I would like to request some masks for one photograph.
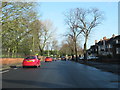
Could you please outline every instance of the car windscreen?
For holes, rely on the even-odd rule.
[[[35,56],[28,56],[30,57],[26,57],[25,59],[35,59]]]

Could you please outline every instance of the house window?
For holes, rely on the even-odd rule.
[[[116,54],[120,54],[120,48],[116,48]]]
[[[116,44],[120,44],[120,40],[118,38],[116,41]]]
[[[97,48],[94,50],[97,51]]]
[[[118,44],[118,40],[116,40],[116,44]]]
[[[112,45],[110,43],[108,47],[111,48],[112,48]]]

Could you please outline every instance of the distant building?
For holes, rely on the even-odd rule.
[[[103,37],[103,41],[102,38],[98,43],[96,39],[95,41],[95,45],[93,45],[89,48],[91,49],[88,49],[88,53],[89,55],[98,56],[107,56],[113,58],[118,58],[119,60],[120,56],[120,35],[116,36],[113,34],[111,38],[107,39],[106,37]]]

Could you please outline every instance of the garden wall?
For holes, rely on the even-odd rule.
[[[19,63],[23,63],[22,62],[24,58],[0,58],[0,64],[5,65],[10,65]]]
[[[17,64],[21,63],[22,65],[22,63],[24,59],[25,58],[0,58],[0,65],[10,65]],[[43,56],[39,56],[40,59],[41,57],[41,61],[44,61],[45,57]]]

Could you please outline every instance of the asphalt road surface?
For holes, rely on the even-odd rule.
[[[2,74],[2,88],[118,88],[118,75],[109,72],[105,72],[100,70],[93,67],[92,67],[78,63],[70,61],[54,61],[52,62],[42,62],[42,66],[38,68],[21,68],[23,67],[14,68],[3,73]]]

